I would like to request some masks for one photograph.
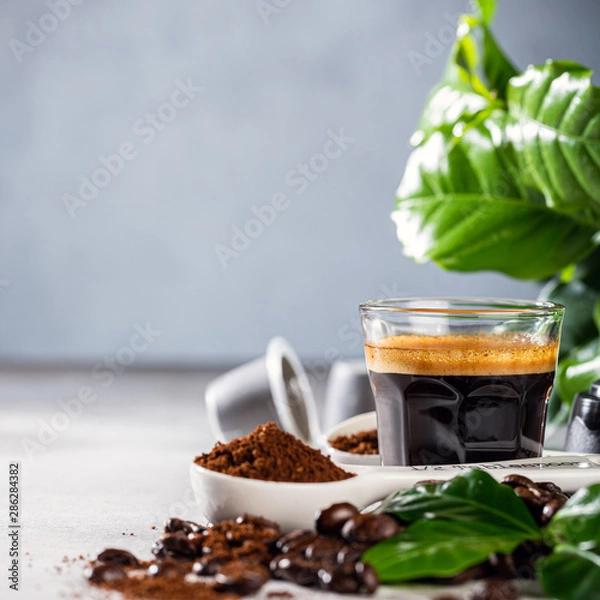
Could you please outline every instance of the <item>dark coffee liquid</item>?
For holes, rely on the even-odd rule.
[[[553,383],[554,372],[500,375],[415,375],[369,371],[376,399],[380,448],[383,464],[400,465],[444,464],[482,462],[541,456],[547,400]]]

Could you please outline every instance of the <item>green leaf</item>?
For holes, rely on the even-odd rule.
[[[592,71],[576,63],[567,61],[549,61],[543,66],[530,66],[522,75],[512,78],[508,87],[508,111],[515,121],[507,130],[508,137],[514,144],[525,181],[543,192],[547,206],[568,214],[579,214],[598,226],[600,225],[600,89],[591,84]]]
[[[376,570],[380,581],[387,583],[406,581],[428,577],[450,577],[462,572],[469,567],[484,562],[492,553],[510,554],[526,538],[523,533],[504,529],[500,526],[482,522],[419,521],[400,534],[378,543],[363,554],[362,561],[370,563]]]
[[[547,530],[557,541],[584,546],[587,551],[593,549],[597,552],[600,551],[600,483],[578,490],[556,514],[551,520]]]
[[[600,378],[600,337],[575,348],[564,358],[559,362],[555,382],[556,387],[562,401],[570,407],[576,394],[587,391],[592,383],[596,380]]]
[[[391,215],[397,225],[397,234],[406,255],[419,262],[432,260],[444,268],[459,271],[496,270],[517,278],[532,279],[548,277],[590,253],[595,247],[595,228],[555,212],[544,205],[541,196],[521,185],[517,176],[513,176],[516,166],[509,149],[502,146],[503,114],[496,111],[483,122],[465,130],[460,137],[437,130],[419,147],[412,152],[397,193],[396,211]]]
[[[592,552],[586,551],[576,547],[566,546],[558,546],[553,554],[539,560],[536,566],[543,588],[547,595],[558,600],[600,600],[600,556]]]
[[[540,539],[541,532],[521,498],[517,496],[511,488],[500,484],[490,474],[478,469],[470,469],[465,473],[439,485],[421,485],[389,496],[379,510],[390,513],[407,522],[413,522],[423,519],[441,519],[453,521],[480,521],[499,527],[508,532],[512,531],[524,535],[529,540]]]
[[[599,335],[594,320],[594,308],[598,299],[598,292],[589,288],[582,282],[578,280],[572,280],[567,283],[562,283],[559,277],[556,277],[543,288],[539,295],[539,299],[552,301],[565,306],[566,310],[563,321],[560,350],[561,358],[575,347],[590,341]]]

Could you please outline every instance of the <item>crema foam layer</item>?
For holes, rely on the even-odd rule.
[[[438,376],[449,375],[478,376],[493,375],[514,375],[553,372],[556,366],[558,351],[558,340],[544,344],[522,335],[448,335],[438,336],[404,335],[386,337],[375,343],[365,343],[367,368],[373,372]]]

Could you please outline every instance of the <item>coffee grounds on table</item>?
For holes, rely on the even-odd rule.
[[[345,480],[355,475],[344,471],[319,451],[308,446],[291,434],[280,430],[275,423],[270,422],[259,426],[247,436],[234,439],[227,443],[217,443],[211,451],[196,458],[195,463],[202,467],[230,475],[252,479],[283,482],[325,482]]]
[[[353,434],[340,435],[330,440],[329,445],[334,448],[343,451],[354,454],[373,455],[379,452],[378,444],[377,429],[372,429],[358,432]]]

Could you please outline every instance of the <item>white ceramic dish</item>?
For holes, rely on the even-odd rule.
[[[339,450],[330,446],[330,441],[339,436],[352,434],[377,428],[377,420],[375,411],[371,411],[353,417],[343,421],[329,431],[326,435],[324,445],[327,453],[335,463],[344,466],[354,465],[371,466],[380,466],[380,458],[379,454],[369,455],[355,454]]]
[[[326,483],[297,483],[275,482],[247,479],[223,474],[200,467],[193,463],[191,467],[191,480],[198,506],[205,519],[210,522],[233,518],[244,513],[260,515],[278,522],[284,531],[299,528],[313,528],[315,512],[336,502],[347,501],[363,508],[395,491],[408,488],[421,480],[435,478],[443,479],[450,478],[470,468],[477,467],[486,470],[500,481],[508,472],[516,472],[536,480],[550,480],[567,490],[573,490],[594,482],[600,482],[600,456],[557,456],[534,459],[464,465],[439,465],[416,467],[380,467],[376,468],[355,466],[352,470],[357,476],[343,481]]]

